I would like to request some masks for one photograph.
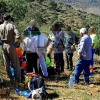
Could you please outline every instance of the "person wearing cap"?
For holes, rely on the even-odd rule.
[[[79,77],[82,71],[85,71],[83,72],[84,76],[84,79],[85,83],[89,84],[89,78],[90,72],[89,68],[90,64],[90,61],[92,57],[91,52],[91,46],[92,42],[90,37],[87,32],[86,28],[81,28],[80,31],[80,35],[81,37],[80,42],[78,46],[78,60],[76,64],[74,72],[75,78],[75,83],[79,83]]]
[[[93,27],[90,27],[88,30],[88,32],[91,38],[92,42],[92,58],[90,62],[90,74],[94,73],[93,72],[94,62],[94,56],[95,50],[97,46],[98,40],[98,38],[95,32]]]
[[[21,36],[17,29],[16,29],[15,25],[14,25],[10,23],[11,21],[11,16],[9,14],[5,14],[3,17],[4,23],[0,25],[0,39],[2,42],[2,50],[4,62],[4,66],[5,65],[8,76],[12,82],[13,78],[11,74],[10,67],[10,61],[12,62],[14,66],[15,76],[15,80],[18,82],[22,81],[21,80],[20,65],[19,60],[17,55],[15,46],[13,45],[15,41],[15,38],[18,40]]]
[[[56,71],[59,72],[57,73],[64,72],[64,65],[63,52],[65,50],[64,43],[64,34],[60,28],[59,24],[58,23],[54,23],[56,24],[52,25],[52,31],[55,37],[54,42],[53,40],[52,46],[54,50],[54,59],[56,67]]]
[[[75,33],[71,31],[71,27],[69,26],[67,26],[66,29],[67,34],[65,34],[65,43],[66,51],[65,49],[66,53],[67,67],[67,69],[72,70],[73,66],[73,59],[72,61],[74,51],[76,50],[75,47]]]

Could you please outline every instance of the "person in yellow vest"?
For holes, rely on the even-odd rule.
[[[94,55],[95,51],[98,41],[98,37],[95,32],[93,27],[90,27],[88,31],[88,32],[90,35],[92,42],[92,58],[90,62],[90,74],[94,73],[93,72],[94,60]]]

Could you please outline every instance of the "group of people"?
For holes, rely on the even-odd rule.
[[[31,72],[35,71],[35,73],[39,73],[40,66],[44,77],[48,77],[48,73],[46,64],[45,60],[47,55],[51,60],[51,54],[53,50],[54,56],[54,61],[56,68],[56,72],[60,73],[64,72],[64,62],[63,53],[65,50],[66,56],[66,65],[67,63],[66,69],[73,71],[73,60],[72,60],[74,53],[75,50],[76,52],[75,44],[76,46],[76,36],[74,32],[72,31],[70,26],[66,26],[66,33],[64,34],[60,27],[58,23],[53,24],[50,28],[51,32],[48,38],[44,36],[43,35],[40,31],[38,27],[36,25],[34,20],[30,20],[30,25],[25,29],[23,33],[24,37],[22,44],[23,54],[23,56],[26,56],[27,62],[27,66],[26,70],[27,72]],[[12,81],[13,79],[11,75],[10,68],[9,64],[11,60],[12,64],[13,63],[15,74],[15,80],[19,82],[21,81],[21,76],[20,65],[17,53],[16,52],[15,46],[13,45],[15,42],[15,37],[17,40],[16,44],[20,49],[20,44],[21,36],[20,34],[11,20],[11,16],[9,14],[5,14],[3,17],[4,22],[0,25],[0,39],[2,42],[2,50],[4,62],[4,64],[6,68],[8,76]],[[76,64],[74,72],[75,78],[75,83],[79,83],[79,77],[82,71],[84,71],[84,81],[89,84],[89,80],[90,72],[93,72],[93,57],[97,43],[98,39],[93,27],[90,27],[88,31],[87,30],[86,28],[81,28],[80,31],[80,38],[78,46],[78,57],[78,61]]]

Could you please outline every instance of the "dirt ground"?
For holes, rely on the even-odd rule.
[[[95,64],[95,68],[94,73],[91,77],[90,75],[90,85],[85,85],[83,80],[83,76],[81,75],[80,79],[80,83],[77,85],[75,85],[75,87],[71,89],[68,88],[68,83],[69,77],[72,72],[68,71],[67,72],[66,65],[66,60],[65,63],[65,72],[63,73],[60,74],[62,75],[56,75],[48,77],[50,78],[45,79],[45,82],[46,90],[48,94],[48,100],[100,100],[100,74],[99,76],[100,72],[100,66],[99,64]],[[13,97],[9,100],[32,100],[21,96],[19,96],[14,93],[15,87],[11,85],[8,78],[7,78],[5,69],[1,63],[0,65],[0,75],[3,75],[3,80],[4,78],[5,84],[2,86],[6,87],[10,87],[11,91],[11,92],[10,96]],[[73,58],[74,64],[75,66],[77,59],[77,53],[75,53]],[[1,100],[7,100],[5,99],[0,99]],[[97,56],[96,57],[98,60]]]

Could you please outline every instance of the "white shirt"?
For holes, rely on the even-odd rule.
[[[35,36],[36,40],[36,43],[37,47],[41,47],[41,48],[46,46],[47,42],[48,42],[48,38],[44,37],[46,36],[41,35],[37,35]]]
[[[40,35],[35,35],[37,36],[32,36],[34,37],[30,36],[26,37],[23,41],[23,50],[26,51],[36,52],[38,47],[42,48],[46,48],[45,47],[48,41],[48,38],[44,37],[46,36]]]
[[[26,37],[23,41],[23,50],[26,51],[36,52],[36,39],[34,35],[34,37],[30,36]]]

